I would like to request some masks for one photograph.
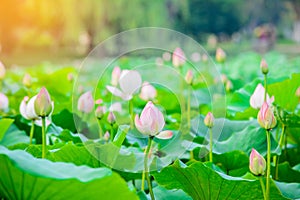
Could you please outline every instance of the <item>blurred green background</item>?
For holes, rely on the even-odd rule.
[[[170,28],[191,36],[209,50],[215,50],[216,46],[220,46],[233,55],[245,51],[253,50],[263,53],[273,49],[292,56],[296,56],[300,54],[300,8],[300,0],[254,0],[248,1],[236,0],[119,0],[107,1],[103,0],[0,0],[0,58],[8,68],[12,65],[30,65],[46,61],[57,63],[62,63],[82,58],[100,42],[119,32],[133,28],[149,26]]]

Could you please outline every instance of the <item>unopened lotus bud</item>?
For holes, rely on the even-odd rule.
[[[229,92],[233,89],[233,85],[231,81],[229,80],[227,80],[225,87],[226,91]]]
[[[108,123],[113,124],[116,122],[116,118],[113,112],[109,112],[107,119]]]
[[[224,49],[218,48],[217,47],[216,54],[216,61],[220,63],[224,63],[226,59],[226,53],[222,50]]]
[[[164,52],[162,56],[163,60],[168,61],[172,60],[171,59],[171,54],[168,52]]]
[[[262,73],[266,75],[267,73],[268,75],[269,69],[268,71],[268,66],[267,62],[263,59],[262,58],[260,65],[260,66]]]
[[[8,109],[9,105],[9,101],[6,95],[2,93],[0,93],[0,110],[2,110],[3,111]]]
[[[105,108],[102,106],[98,106],[95,112],[96,117],[99,119],[101,119],[103,116],[105,112]]]
[[[24,86],[28,88],[30,88],[32,84],[32,79],[30,75],[31,74],[26,73],[23,78],[23,82],[22,80]]]
[[[103,103],[103,100],[101,99],[97,99],[96,101],[95,99],[95,104],[98,105]]]
[[[188,70],[185,77],[185,82],[186,80],[187,84],[191,85],[193,81],[193,74],[192,70]]]
[[[50,96],[46,88],[44,87],[42,87],[42,88],[38,94],[37,95],[36,99],[34,103],[34,108],[35,112],[38,116],[43,117],[49,116],[52,111],[53,107]]]
[[[157,94],[157,92],[154,86],[153,86],[148,82],[144,82],[141,89],[140,95],[139,95],[141,99],[145,100],[146,101],[152,100],[156,98]]]
[[[295,94],[297,98],[298,97],[300,100],[300,87],[298,87]]]
[[[0,62],[0,80],[3,80],[5,76],[6,72],[6,71],[5,67],[1,61]]]
[[[277,122],[272,109],[271,108],[266,102],[264,102],[259,112],[258,113],[257,119],[260,126],[265,129],[267,130],[271,129],[275,127]]]
[[[77,106],[78,110],[84,113],[88,113],[92,112],[92,111],[94,107],[94,101],[91,91],[89,91],[81,95],[79,99],[78,100],[78,104]]]
[[[118,66],[114,67],[114,68],[112,72],[111,79],[111,83],[113,86],[117,86],[121,75],[121,70],[119,66]]]
[[[204,120],[204,124],[209,128],[212,128],[214,124],[214,117],[212,113],[210,112],[209,111]]]
[[[106,131],[103,137],[104,140],[107,141],[108,141],[110,137],[110,133],[107,131]]]
[[[174,50],[172,57],[172,60],[173,66],[177,68],[183,66],[185,63],[186,58],[184,53],[182,49],[178,47]]]
[[[266,162],[263,156],[258,153],[253,147],[250,156],[249,168],[252,174],[259,176],[260,175],[264,175],[266,167]]]

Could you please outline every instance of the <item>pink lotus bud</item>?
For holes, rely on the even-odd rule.
[[[221,74],[221,81],[224,85],[226,83],[228,79],[226,75],[225,74]]]
[[[185,82],[186,80],[187,84],[191,85],[193,81],[193,74],[192,70],[188,70],[185,77]]]
[[[268,67],[268,66],[267,62],[263,59],[262,58],[260,65],[260,66],[262,73],[266,75],[267,73],[268,75],[268,70],[269,72]]]
[[[109,112],[107,119],[107,122],[111,124],[114,124],[116,122],[116,118],[113,112]]]
[[[156,58],[155,62],[157,66],[163,66],[163,62],[164,63],[162,58],[158,57],[159,58]]]
[[[178,68],[179,67],[183,66],[185,63],[186,58],[184,53],[182,49],[178,47],[174,50],[172,57],[172,60],[173,66]]]
[[[265,129],[267,130],[271,129],[275,127],[277,122],[276,121],[275,117],[271,108],[266,102],[264,102],[259,112],[258,113],[257,119],[260,126]]]
[[[5,76],[6,72],[6,71],[5,67],[1,61],[0,62],[0,80],[3,80]]]
[[[142,86],[140,94],[140,98],[146,101],[152,100],[156,98],[157,94],[157,92],[155,88],[149,83],[148,82],[144,82]]]
[[[99,119],[101,119],[103,116],[105,112],[105,107],[101,106],[98,106],[95,112],[96,117]]]
[[[194,52],[191,56],[191,60],[194,62],[199,62],[201,60],[201,56],[200,53],[196,52]]]
[[[39,118],[40,117],[36,114],[34,106],[35,105],[35,101],[37,97],[37,95],[36,95],[30,99],[28,98],[30,97],[25,96],[23,99],[23,100],[20,105],[20,112],[22,116],[26,119],[31,120],[35,120]]]
[[[89,91],[81,95],[79,99],[78,98],[78,103],[77,108],[78,110],[84,113],[88,113],[92,112],[92,111],[94,107],[94,101],[91,91]]]
[[[110,133],[107,131],[106,131],[103,137],[104,140],[108,141],[110,137]]]
[[[136,127],[142,134],[150,136],[154,136],[158,134],[163,128],[165,124],[164,117],[160,110],[156,107],[155,107],[151,101],[149,101],[144,108],[140,116],[136,115],[135,119],[135,123]]]
[[[168,61],[172,60],[171,59],[171,54],[168,52],[164,52],[162,56],[163,60]]]
[[[8,109],[9,105],[9,101],[6,95],[2,93],[0,93],[0,110],[4,111]]]
[[[38,94],[37,93],[36,99],[34,103],[34,109],[36,114],[41,117],[45,117],[49,115],[50,115],[51,111],[52,113],[53,107],[50,96],[46,88],[44,87],[42,87],[42,88]]]
[[[300,98],[300,87],[298,87],[295,94],[296,96],[296,97]]]
[[[217,47],[216,54],[216,61],[220,63],[224,63],[226,59],[226,53],[222,50],[224,49],[218,48]]]
[[[250,156],[249,168],[251,172],[255,175],[264,175],[266,167],[266,162],[263,156],[261,156],[253,147]]]
[[[103,103],[103,100],[101,99],[97,99],[96,101],[95,99],[95,104],[98,105]]]
[[[28,88],[30,88],[32,84],[32,79],[30,75],[31,74],[26,73],[23,78],[23,82],[22,80],[24,86]]]
[[[250,106],[255,109],[260,109],[264,102],[264,97],[265,89],[262,85],[262,84],[259,83],[255,89],[255,90],[251,97],[250,98]],[[271,99],[267,93],[267,99],[266,97],[268,105],[271,105],[274,101],[274,97],[273,95]]]
[[[212,128],[214,124],[214,117],[212,113],[210,112],[209,111],[204,119],[204,123],[208,128]]]
[[[113,86],[117,86],[119,81],[119,79],[121,75],[121,70],[119,66],[118,66],[114,67],[114,68],[112,72],[111,79],[111,83]]]
[[[132,99],[134,93],[136,93],[141,86],[142,84],[142,80],[141,76],[138,71],[132,70],[123,70],[120,77],[119,81],[120,89],[117,88],[112,86],[106,86],[107,89],[114,95],[120,97],[125,100],[129,100]]]
[[[159,134],[155,136],[156,138],[163,139],[168,139],[172,138],[173,134],[173,132],[169,130],[166,130],[159,133]]]
[[[69,82],[73,82],[74,78],[73,72],[72,74],[71,72],[67,74],[67,79]]]
[[[229,92],[233,89],[233,85],[231,81],[229,80],[227,80],[225,87],[226,91]]]

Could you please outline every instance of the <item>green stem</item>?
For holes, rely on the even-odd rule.
[[[133,103],[133,99],[132,98],[129,102],[129,106],[130,120],[130,128],[133,129],[134,127],[134,116],[133,107],[134,107]]]
[[[282,150],[282,145],[284,144],[282,144],[285,132],[285,126],[286,125],[282,124],[282,129],[279,141],[279,146]],[[275,159],[275,180],[279,179],[278,178],[278,168],[279,160],[279,156],[276,156]]]
[[[212,148],[213,144],[212,146],[213,142],[213,135],[212,128],[209,128],[210,139],[209,144],[210,142],[209,158],[209,161],[212,162],[213,162],[213,157]]]
[[[264,98],[265,103],[267,99],[267,76],[265,73],[264,78],[264,87],[265,89]]]
[[[44,117],[42,117],[42,158],[45,158],[46,154],[46,134],[45,129],[46,127],[45,122],[46,118]]]
[[[113,124],[111,124],[110,131],[110,141],[113,142],[114,137],[114,133]]]
[[[99,130],[99,138],[102,138],[103,136],[103,132],[101,124],[101,120],[102,119],[98,118]]]
[[[151,183],[149,173],[148,162],[149,152],[151,148],[152,143],[152,139],[150,136],[148,140],[148,145],[145,153],[144,162],[144,176],[146,177],[149,190],[150,196],[151,196],[151,200],[155,200],[154,194],[153,192]]]
[[[266,200],[266,192],[265,187],[262,176],[259,177],[259,178],[262,190],[264,198],[264,200]]]
[[[190,131],[191,125],[191,118],[190,120],[191,116],[191,96],[190,92],[191,94],[190,88],[188,88],[188,92],[187,107],[187,117],[188,127],[188,131]]]
[[[270,163],[271,151],[271,147],[270,132],[269,130],[266,130],[267,140],[267,167],[266,188],[266,198],[267,200],[271,199],[269,198],[270,188]]]
[[[32,120],[32,123],[30,131],[30,144],[31,146],[34,132],[34,122],[36,121]]]

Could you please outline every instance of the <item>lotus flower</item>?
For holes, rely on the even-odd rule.
[[[265,89],[262,85],[262,84],[259,83],[254,91],[254,92],[250,98],[250,106],[255,109],[260,109],[264,102],[264,97]],[[267,100],[268,105],[271,105],[274,101],[274,96],[271,97],[271,99],[267,93],[266,101]]]
[[[249,168],[251,172],[255,175],[264,175],[266,167],[266,162],[263,156],[261,156],[253,147],[250,155],[250,159]]]
[[[139,95],[141,99],[145,100],[146,101],[152,100],[156,98],[157,94],[157,92],[155,88],[149,83],[148,82],[144,82],[141,89],[140,95]]]
[[[142,80],[140,75],[139,72],[138,72],[134,70],[123,70],[120,77],[119,81],[120,89],[117,88],[112,86],[106,86],[107,89],[114,95],[122,98],[122,99],[127,101],[133,98],[133,94],[140,88],[142,84]]]
[[[6,71],[5,67],[1,61],[0,62],[0,80],[3,80],[5,76],[6,72]]]
[[[207,127],[212,128],[214,124],[214,117],[212,113],[210,112],[208,112],[208,113],[204,119],[204,123]]]
[[[95,111],[95,114],[98,119],[101,119],[103,116],[106,110],[104,106],[98,106]]]
[[[109,112],[107,119],[107,122],[111,123],[109,124],[114,124],[116,122],[116,118],[113,112]]]
[[[112,103],[108,110],[111,112],[116,112],[121,113],[122,111],[122,107],[121,103],[117,102],[113,103]]]
[[[8,109],[9,105],[9,101],[6,95],[2,93],[0,93],[0,110],[2,110],[3,111]]]
[[[216,61],[220,63],[221,63],[225,62],[226,58],[226,54],[223,49],[219,48],[217,48],[216,53]]]
[[[268,70],[269,72],[268,67],[268,66],[267,62],[263,59],[262,58],[260,65],[260,66],[262,73],[266,75],[267,73],[268,75]]]
[[[28,88],[30,88],[32,84],[32,79],[30,75],[31,74],[26,73],[24,76],[22,81],[24,86]]]
[[[165,121],[163,115],[160,110],[156,107],[154,105],[151,101],[149,101],[144,108],[140,116],[140,118],[137,114],[135,118],[135,123],[136,127],[142,134],[150,136],[155,136],[161,139],[167,139],[171,138],[173,134],[170,134],[173,132],[168,132],[162,131],[163,128],[165,124]]]
[[[271,129],[275,127],[277,122],[276,123],[276,119],[273,113],[273,111],[269,105],[265,102],[264,102],[259,112],[258,113],[257,120],[261,127],[267,130]]]
[[[182,49],[178,47],[174,50],[172,57],[172,60],[173,66],[177,68],[183,66],[185,63],[186,58],[184,53]]]
[[[193,74],[192,70],[188,70],[185,77],[185,82],[186,80],[187,84],[191,85],[193,81]]]
[[[89,91],[85,93],[80,96],[78,100],[78,104],[77,106],[78,110],[84,113],[88,113],[92,112],[92,111],[94,107],[94,101],[91,91]]]
[[[112,72],[111,79],[111,83],[113,86],[117,86],[119,81],[119,79],[121,75],[121,70],[119,66],[118,66],[114,67],[114,68]]]
[[[46,88],[44,87],[42,87],[39,93],[38,93],[34,102],[34,109],[36,114],[41,117],[46,117],[50,115],[53,109],[53,102],[52,102],[49,94]]]

